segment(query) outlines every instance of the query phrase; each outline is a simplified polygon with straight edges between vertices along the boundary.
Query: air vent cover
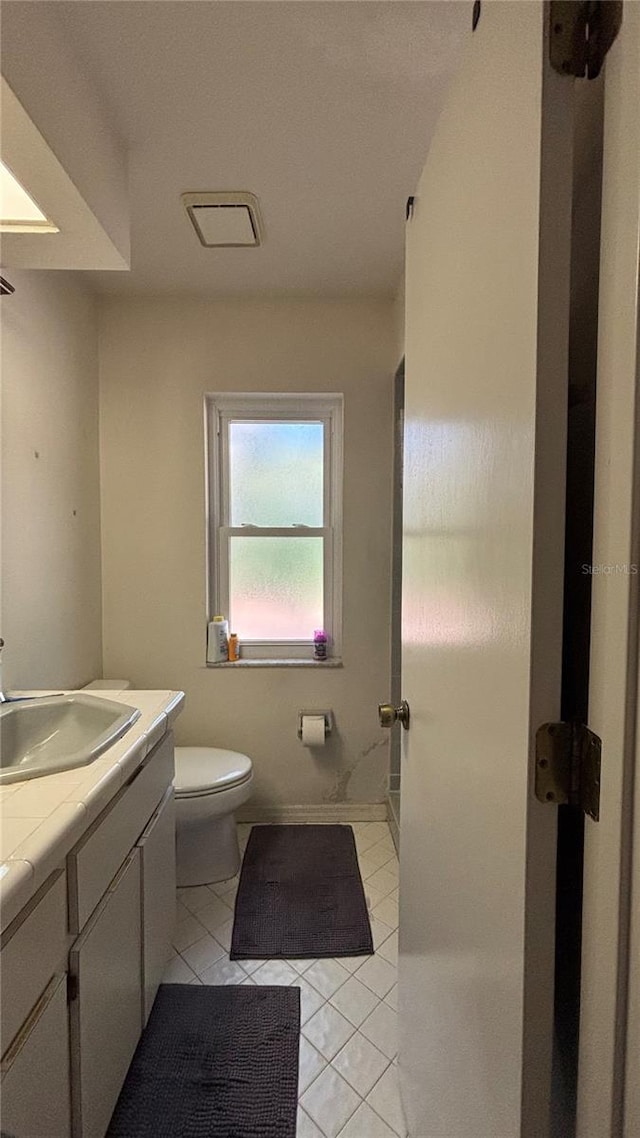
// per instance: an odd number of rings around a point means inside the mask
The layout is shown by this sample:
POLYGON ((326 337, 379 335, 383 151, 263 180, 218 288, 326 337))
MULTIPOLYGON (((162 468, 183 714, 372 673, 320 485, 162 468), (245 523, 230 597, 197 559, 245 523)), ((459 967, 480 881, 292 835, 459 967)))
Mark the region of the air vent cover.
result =
POLYGON ((254 247, 261 245, 263 232, 259 209, 258 199, 254 194, 246 192, 224 192, 206 193, 186 193, 182 195, 182 201, 199 239, 204 247, 254 247))

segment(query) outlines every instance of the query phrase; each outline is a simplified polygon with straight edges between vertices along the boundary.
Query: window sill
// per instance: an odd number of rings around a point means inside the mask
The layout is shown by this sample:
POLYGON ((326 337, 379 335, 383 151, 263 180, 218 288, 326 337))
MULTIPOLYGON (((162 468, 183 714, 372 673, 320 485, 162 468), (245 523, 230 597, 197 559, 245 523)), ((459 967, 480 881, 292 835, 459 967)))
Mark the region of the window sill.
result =
POLYGON ((310 659, 288 659, 284 658, 276 659, 241 659, 231 662, 206 663, 205 668, 222 669, 253 668, 317 668, 321 669, 330 668, 343 668, 342 658, 332 658, 322 661, 310 659))

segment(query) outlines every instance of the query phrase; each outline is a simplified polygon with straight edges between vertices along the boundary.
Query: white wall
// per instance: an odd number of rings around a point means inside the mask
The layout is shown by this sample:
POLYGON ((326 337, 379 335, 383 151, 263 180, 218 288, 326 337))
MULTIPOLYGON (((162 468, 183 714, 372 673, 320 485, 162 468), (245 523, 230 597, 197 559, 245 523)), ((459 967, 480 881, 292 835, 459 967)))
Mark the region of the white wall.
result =
POLYGON ((16 294, 0 300, 2 389, 2 602, 0 632, 6 643, 3 655, 4 681, 7 687, 75 687, 99 673, 101 661, 101 583, 99 493, 97 320, 96 301, 68 273, 10 271, 16 294))
POLYGON ((108 300, 102 304, 100 336, 104 642, 104 675, 131 677, 137 686, 182 688, 187 692, 186 709, 176 724, 178 744, 214 744, 248 752, 255 761, 256 803, 264 805, 383 801, 388 771, 388 737, 377 725, 377 705, 389 692, 389 600, 392 413, 392 378, 396 364, 391 301, 212 301, 184 298, 108 300), (206 606, 203 394, 215 391, 344 391, 345 398, 344 668, 319 671, 301 668, 207 669, 204 665, 206 606), (334 708, 337 732, 317 757, 302 747, 295 734, 298 708, 334 708))

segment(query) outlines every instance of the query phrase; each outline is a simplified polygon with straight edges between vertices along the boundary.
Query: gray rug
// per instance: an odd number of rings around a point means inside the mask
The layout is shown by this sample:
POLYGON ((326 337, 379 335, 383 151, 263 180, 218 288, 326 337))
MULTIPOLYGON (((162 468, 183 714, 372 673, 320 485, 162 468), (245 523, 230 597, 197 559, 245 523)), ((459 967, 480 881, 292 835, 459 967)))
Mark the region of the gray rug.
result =
POLYGON ((298 1057, 300 1022, 300 988, 257 986, 161 985, 111 1120, 107 1138, 295 1138, 298 1083, 298 1057))
POLYGON ((243 861, 237 896, 230 959, 311 958, 373 954, 372 936, 352 828, 344 825, 265 825, 253 827, 243 861))

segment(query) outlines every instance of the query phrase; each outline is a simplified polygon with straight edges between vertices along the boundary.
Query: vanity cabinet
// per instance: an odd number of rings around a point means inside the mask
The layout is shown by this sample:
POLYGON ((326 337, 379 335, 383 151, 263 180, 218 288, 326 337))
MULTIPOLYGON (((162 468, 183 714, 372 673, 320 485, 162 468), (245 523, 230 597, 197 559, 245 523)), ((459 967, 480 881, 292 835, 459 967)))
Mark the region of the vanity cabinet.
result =
POLYGON ((70 1004, 74 1138, 103 1138, 141 1031, 141 1005, 142 977, 141 962, 142 940, 140 918, 141 902, 140 851, 136 848, 125 861, 70 953, 70 973, 73 997, 70 1004))
POLYGON ((63 973, 53 977, 2 1060, 2 1083, 1 1118, 2 1134, 17 1138, 70 1138, 69 1027, 67 1009, 67 976, 63 973))
POLYGON ((172 951, 171 939, 174 931, 176 896, 175 816, 174 796, 172 787, 165 795, 141 837, 138 844, 141 864, 141 882, 142 926, 144 930, 142 1010, 143 1027, 147 1021, 161 980, 172 951))
POLYGON ((169 958, 175 917, 175 811, 173 793, 174 754, 172 734, 167 732, 88 829, 66 858, 2 935, 0 964, 3 990, 1 1022, 2 1047, 0 1129, 12 1138, 104 1138, 114 1107, 169 958))

